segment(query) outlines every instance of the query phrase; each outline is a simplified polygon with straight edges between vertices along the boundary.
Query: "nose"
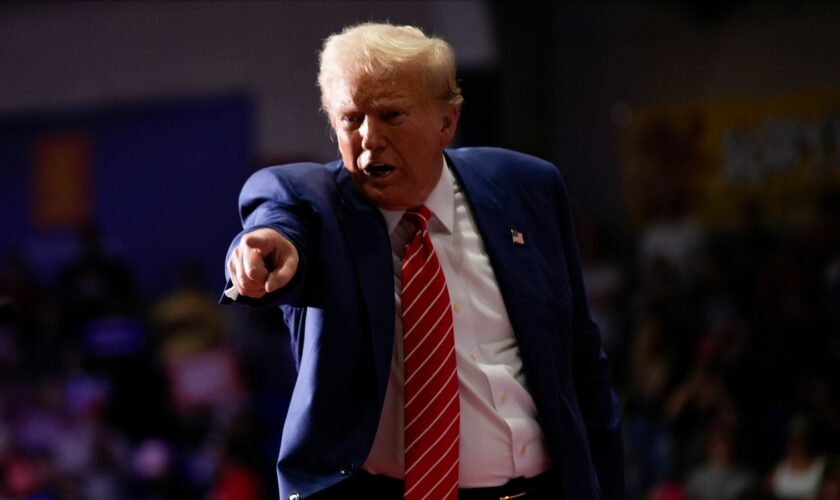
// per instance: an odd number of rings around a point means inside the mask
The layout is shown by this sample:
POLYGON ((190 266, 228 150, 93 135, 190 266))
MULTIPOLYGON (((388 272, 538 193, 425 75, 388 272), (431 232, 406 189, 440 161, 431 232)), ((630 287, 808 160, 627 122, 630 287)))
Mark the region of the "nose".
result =
POLYGON ((375 118, 369 117, 365 117, 364 122, 359 130, 362 138, 362 147, 366 150, 375 150, 381 148, 384 142, 384 139, 380 125, 375 118))

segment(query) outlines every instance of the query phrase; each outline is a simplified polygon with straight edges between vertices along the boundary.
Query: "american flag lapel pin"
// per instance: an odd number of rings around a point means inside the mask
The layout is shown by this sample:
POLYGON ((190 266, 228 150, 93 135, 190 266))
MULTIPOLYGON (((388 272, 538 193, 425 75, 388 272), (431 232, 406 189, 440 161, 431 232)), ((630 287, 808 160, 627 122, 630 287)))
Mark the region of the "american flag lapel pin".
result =
POLYGON ((518 245, 524 245, 525 243, 524 237, 523 233, 515 229, 511 228, 510 231, 512 242, 513 244, 518 245))

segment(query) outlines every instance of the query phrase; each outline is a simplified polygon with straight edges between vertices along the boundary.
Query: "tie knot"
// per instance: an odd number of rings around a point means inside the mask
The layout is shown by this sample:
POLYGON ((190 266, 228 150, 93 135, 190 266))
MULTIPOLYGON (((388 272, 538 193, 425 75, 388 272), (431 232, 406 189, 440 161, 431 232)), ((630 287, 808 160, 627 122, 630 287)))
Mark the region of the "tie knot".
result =
POLYGON ((432 215, 430 211, 425 205, 410 208, 404 212, 403 219, 411 223, 419 229, 426 229, 428 222, 432 215))

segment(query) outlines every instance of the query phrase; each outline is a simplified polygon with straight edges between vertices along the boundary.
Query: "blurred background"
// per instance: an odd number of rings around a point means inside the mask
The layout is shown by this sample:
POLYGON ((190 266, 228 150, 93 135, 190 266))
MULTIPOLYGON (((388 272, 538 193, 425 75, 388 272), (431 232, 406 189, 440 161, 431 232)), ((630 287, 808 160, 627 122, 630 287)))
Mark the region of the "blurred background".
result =
POLYGON ((580 2, 546 3, 462 1, 150 2, 0 2, 0 311, 0 499, 276 499, 274 464, 294 371, 279 313, 217 307, 228 241, 238 232, 237 193, 248 174, 265 165, 295 161, 328 161, 337 157, 316 88, 317 53, 324 37, 351 23, 376 19, 417 25, 450 41, 457 53, 465 101, 457 145, 495 145, 524 151, 553 161, 566 178, 575 213, 589 297, 612 361, 614 381, 624 407, 629 499, 840 499, 840 116, 840 2, 580 2))

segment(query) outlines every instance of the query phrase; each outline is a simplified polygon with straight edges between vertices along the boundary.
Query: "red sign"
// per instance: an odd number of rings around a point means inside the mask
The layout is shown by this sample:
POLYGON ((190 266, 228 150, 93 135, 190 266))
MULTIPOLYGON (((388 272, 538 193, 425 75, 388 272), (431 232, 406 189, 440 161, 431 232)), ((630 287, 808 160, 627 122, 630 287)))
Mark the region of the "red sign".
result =
POLYGON ((92 167, 93 149, 89 136, 80 132, 62 132, 43 136, 35 142, 32 153, 33 163, 33 182, 32 211, 34 225, 41 229, 53 229, 74 228, 89 219, 92 205, 92 167))

